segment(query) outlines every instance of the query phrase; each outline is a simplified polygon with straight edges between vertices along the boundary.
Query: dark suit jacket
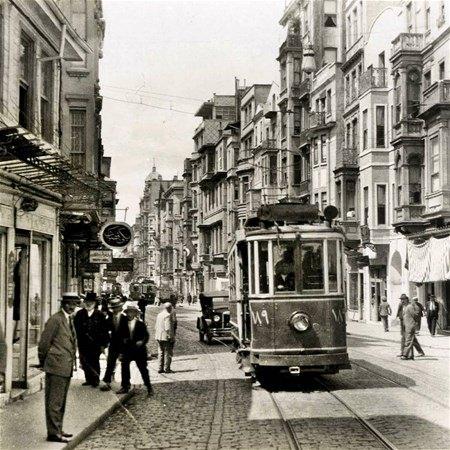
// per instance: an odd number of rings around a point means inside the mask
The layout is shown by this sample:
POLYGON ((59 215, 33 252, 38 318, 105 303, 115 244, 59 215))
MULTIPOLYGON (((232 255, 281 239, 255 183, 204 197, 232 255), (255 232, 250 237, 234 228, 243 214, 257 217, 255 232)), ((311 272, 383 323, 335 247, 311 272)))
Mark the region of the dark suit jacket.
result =
POLYGON ((86 309, 80 309, 75 315, 74 320, 74 324, 77 335, 78 346, 81 351, 90 350, 100 352, 100 347, 107 347, 109 340, 109 336, 107 326, 106 319, 103 313, 97 310, 94 310, 90 318, 86 309))
POLYGON ((426 313, 427 317, 437 317, 439 313, 440 306, 438 302, 436 301, 434 302, 435 306, 434 310, 432 312, 430 309, 430 305, 431 303, 429 299, 426 303, 426 313))
POLYGON ((142 321, 138 319, 136 322, 134 330, 131 336, 130 335, 129 327, 127 318, 125 316, 125 320, 121 321, 119 326, 118 333, 120 343, 119 344, 119 351, 126 359, 132 359, 147 358, 147 352, 146 345, 149 339, 149 335, 146 324, 142 321), (135 344, 140 341, 144 343, 140 347, 135 344))
POLYGON ((73 368, 76 356, 76 337, 72 332, 68 321, 65 316, 63 311, 59 311, 50 317, 45 326, 38 347, 38 355, 40 363, 46 373, 57 375, 64 377, 71 377, 73 372, 73 368))
POLYGON ((110 338, 109 342, 112 349, 119 350, 120 346, 120 342, 121 338, 120 339, 119 331, 122 327, 122 323, 127 323, 127 319, 124 314, 120 313, 119 324, 116 329, 114 324, 113 315, 109 310, 108 316, 106 320, 106 324, 107 328, 110 338))
POLYGON ((403 310, 403 317, 405 329, 407 332, 411 332, 417 328, 418 321, 420 317, 420 308, 418 307, 414 304, 410 303, 403 310))

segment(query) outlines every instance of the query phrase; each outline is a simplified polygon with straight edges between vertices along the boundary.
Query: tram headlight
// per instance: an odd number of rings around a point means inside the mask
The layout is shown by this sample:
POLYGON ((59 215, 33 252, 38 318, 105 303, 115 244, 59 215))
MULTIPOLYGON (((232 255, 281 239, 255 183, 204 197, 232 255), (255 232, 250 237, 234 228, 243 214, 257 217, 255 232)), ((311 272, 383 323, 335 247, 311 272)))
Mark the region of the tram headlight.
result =
POLYGON ((213 317, 213 321, 215 322, 219 322, 221 319, 222 318, 218 315, 214 315, 213 317))
POLYGON ((299 312, 294 312, 289 321, 290 326, 297 331, 301 332, 305 331, 309 329, 311 325, 310 319, 307 314, 299 312))

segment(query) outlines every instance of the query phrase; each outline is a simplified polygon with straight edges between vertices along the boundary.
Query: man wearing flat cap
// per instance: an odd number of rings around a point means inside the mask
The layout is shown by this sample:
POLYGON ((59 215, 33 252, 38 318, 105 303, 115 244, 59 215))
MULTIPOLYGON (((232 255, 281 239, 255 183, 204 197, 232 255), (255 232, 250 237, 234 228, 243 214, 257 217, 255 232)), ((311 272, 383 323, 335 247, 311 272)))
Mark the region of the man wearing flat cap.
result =
POLYGON ((121 389, 116 393, 121 394, 127 393, 131 387, 130 378, 130 365, 133 360, 139 369, 143 382, 147 389, 149 396, 153 394, 153 390, 151 384, 147 364, 147 350, 146 346, 149 339, 149 334, 145 323, 139 319, 140 311, 138 307, 131 302, 127 302, 124 306, 123 310, 127 320, 121 322, 118 331, 119 346, 121 365, 121 389))
POLYGON ((38 347, 38 355, 40 364, 46 374, 45 383, 45 402, 47 433, 47 441, 67 443, 72 435, 63 431, 63 419, 65 410, 67 395, 76 359, 76 336, 72 316, 79 301, 79 295, 69 292, 62 295, 60 311, 51 316, 45 325, 38 347))

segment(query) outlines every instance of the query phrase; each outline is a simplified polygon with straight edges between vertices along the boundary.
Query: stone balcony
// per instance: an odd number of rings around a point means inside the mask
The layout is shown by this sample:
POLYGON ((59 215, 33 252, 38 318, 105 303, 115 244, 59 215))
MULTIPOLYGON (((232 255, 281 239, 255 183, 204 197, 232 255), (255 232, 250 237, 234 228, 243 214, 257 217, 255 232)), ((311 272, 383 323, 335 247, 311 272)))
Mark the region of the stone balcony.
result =
POLYGON ((335 171, 343 170, 346 169, 357 170, 359 166, 359 152, 358 148, 352 147, 341 147, 341 149, 337 150, 336 155, 336 162, 335 171))
POLYGON ((422 215, 424 211, 424 205, 403 205, 403 206, 395 208, 394 213, 395 223, 400 223, 413 221, 414 222, 422 220, 422 215))
POLYGON ((311 83, 309 78, 307 78, 300 83, 298 87, 298 98, 301 100, 309 96, 311 88, 311 83))
POLYGON ((422 119, 401 119, 398 123, 394 125, 393 130, 392 137, 392 141, 395 141, 400 138, 404 137, 409 138, 413 138, 422 139, 423 123, 422 119))
POLYGON ((361 76, 359 80, 359 96, 365 92, 375 88, 385 88, 386 86, 387 72, 387 68, 375 68, 371 67, 365 72, 361 76))
POLYGON ((348 219, 344 220, 339 220, 339 223, 343 230, 345 234, 346 240, 346 242, 351 241, 360 241, 361 237, 360 232, 360 225, 358 220, 354 219, 348 219))
POLYGON ((421 52, 423 48, 424 44, 424 35, 421 33, 401 33, 392 41, 391 54, 391 60, 398 54, 402 52, 421 52))
POLYGON ((425 119, 439 110, 443 108, 450 109, 450 80, 446 79, 447 80, 441 80, 434 83, 423 92, 423 99, 420 108, 420 117, 425 119))

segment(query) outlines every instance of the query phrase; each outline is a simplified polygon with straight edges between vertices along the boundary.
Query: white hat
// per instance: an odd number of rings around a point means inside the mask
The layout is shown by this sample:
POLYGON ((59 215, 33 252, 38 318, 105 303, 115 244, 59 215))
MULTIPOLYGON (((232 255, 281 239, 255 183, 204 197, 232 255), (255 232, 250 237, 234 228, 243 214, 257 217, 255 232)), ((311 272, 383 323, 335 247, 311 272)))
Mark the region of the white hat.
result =
POLYGON ((123 311, 126 312, 128 310, 132 310, 136 311, 140 313, 140 309, 132 302, 128 301, 127 303, 126 301, 123 307, 123 311))

